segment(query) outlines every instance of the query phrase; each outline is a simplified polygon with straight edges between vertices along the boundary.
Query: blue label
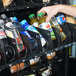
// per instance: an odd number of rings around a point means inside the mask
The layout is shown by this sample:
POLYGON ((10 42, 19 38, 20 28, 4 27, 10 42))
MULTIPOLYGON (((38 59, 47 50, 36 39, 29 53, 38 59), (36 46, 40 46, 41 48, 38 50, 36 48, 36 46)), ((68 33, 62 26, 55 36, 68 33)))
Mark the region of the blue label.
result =
POLYGON ((32 26, 28 26, 26 29, 34 32, 39 33, 36 28, 32 26))
POLYGON ((20 33, 29 37, 29 39, 32 39, 31 35, 26 31, 21 31, 20 33))
POLYGON ((63 16, 65 15, 60 15, 56 17, 57 20, 59 24, 65 23, 66 21, 65 17, 63 16))

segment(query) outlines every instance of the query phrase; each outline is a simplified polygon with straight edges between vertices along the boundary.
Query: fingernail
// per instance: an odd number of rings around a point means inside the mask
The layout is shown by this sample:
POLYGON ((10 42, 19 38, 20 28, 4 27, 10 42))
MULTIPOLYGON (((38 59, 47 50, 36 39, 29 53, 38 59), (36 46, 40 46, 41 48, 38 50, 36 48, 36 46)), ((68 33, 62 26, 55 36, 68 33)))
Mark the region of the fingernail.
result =
POLYGON ((46 21, 47 22, 49 22, 47 18, 46 21))

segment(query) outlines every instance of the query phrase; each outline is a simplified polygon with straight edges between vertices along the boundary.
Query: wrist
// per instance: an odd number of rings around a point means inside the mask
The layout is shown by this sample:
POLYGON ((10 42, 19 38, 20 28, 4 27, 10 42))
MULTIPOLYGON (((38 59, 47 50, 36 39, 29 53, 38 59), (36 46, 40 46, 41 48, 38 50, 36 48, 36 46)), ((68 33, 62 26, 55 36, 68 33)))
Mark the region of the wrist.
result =
POLYGON ((63 12, 66 7, 66 5, 59 4, 58 6, 57 4, 58 12, 63 12))

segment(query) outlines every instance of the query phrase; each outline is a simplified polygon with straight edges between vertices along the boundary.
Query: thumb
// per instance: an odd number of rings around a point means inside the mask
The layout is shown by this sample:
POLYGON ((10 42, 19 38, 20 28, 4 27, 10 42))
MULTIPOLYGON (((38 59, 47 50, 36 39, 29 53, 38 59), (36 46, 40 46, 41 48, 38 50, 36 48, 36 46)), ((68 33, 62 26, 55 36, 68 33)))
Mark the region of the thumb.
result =
POLYGON ((49 22, 52 17, 51 15, 50 15, 46 17, 46 22, 49 22))
POLYGON ((38 14, 42 12, 45 14, 46 13, 44 9, 44 7, 42 8, 37 12, 38 14))

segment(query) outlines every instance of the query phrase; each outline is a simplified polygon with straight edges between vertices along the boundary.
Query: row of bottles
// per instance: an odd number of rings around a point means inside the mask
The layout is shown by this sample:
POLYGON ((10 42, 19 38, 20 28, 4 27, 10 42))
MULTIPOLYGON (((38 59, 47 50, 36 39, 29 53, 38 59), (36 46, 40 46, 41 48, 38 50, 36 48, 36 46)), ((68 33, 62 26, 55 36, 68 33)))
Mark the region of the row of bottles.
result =
MULTIPOLYGON (((0 51, 1 61, 0 59, 0 66, 4 64, 5 64, 15 61, 20 60, 24 58, 33 57, 36 55, 41 53, 42 52, 46 52, 53 49, 54 47, 53 43, 54 45, 54 43, 58 45, 56 42, 57 38, 60 42, 60 39, 62 43, 63 42, 67 39, 67 34, 65 34, 63 29, 59 23, 57 17, 55 17, 51 18, 50 22, 46 22, 46 17, 43 13, 39 13, 38 15, 37 13, 37 17, 33 14, 29 15, 30 21, 30 25, 25 19, 20 22, 16 17, 13 17, 7 18, 7 16, 3 14, 0 17, 0 26, 1 24, 0 28, 1 32, 0 34, 1 34, 0 38, 1 36, 0 42, 1 40, 1 48, 2 50, 0 51), (2 63, 3 61, 3 64, 1 64, 2 63)), ((30 61, 30 65, 36 64, 39 61, 40 57, 36 57, 34 58, 30 58, 29 63, 30 61)), ((51 59, 55 56, 55 52, 53 51, 52 53, 50 52, 46 54, 48 60, 51 59)))
POLYGON ((58 36, 62 38, 61 39, 63 42, 66 38, 66 36, 63 31, 56 19, 55 17, 51 18, 50 22, 46 22, 46 15, 45 17, 44 13, 41 13, 37 14, 37 16, 39 18, 36 18, 34 14, 29 15, 30 20, 30 24, 36 27, 43 28, 41 29, 49 30, 50 31, 52 40, 55 40, 56 38, 54 32, 58 33, 58 36))
POLYGON ((0 47, 1 45, 0 50, 0 58, 1 56, 0 61, 0 66, 8 63, 11 62, 15 61, 24 57, 25 55, 26 57, 26 53, 27 49, 25 45, 24 45, 18 30, 17 30, 15 25, 13 24, 9 18, 7 18, 7 16, 3 14, 0 16, 0 44, 1 42, 0 47))

